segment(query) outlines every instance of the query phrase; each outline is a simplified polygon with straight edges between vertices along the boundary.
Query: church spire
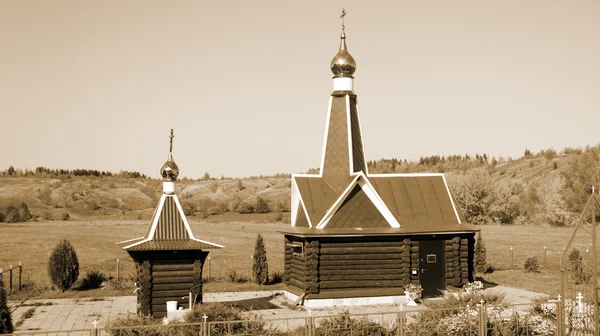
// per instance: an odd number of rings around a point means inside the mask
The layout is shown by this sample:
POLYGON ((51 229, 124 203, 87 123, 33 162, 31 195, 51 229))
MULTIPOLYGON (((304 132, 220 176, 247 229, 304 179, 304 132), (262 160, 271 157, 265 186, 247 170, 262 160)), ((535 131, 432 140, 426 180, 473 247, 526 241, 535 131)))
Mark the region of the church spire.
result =
POLYGON ((179 169, 177 165, 173 159, 172 153, 173 145, 173 137, 174 139, 173 129, 171 129, 170 137, 170 141, 169 154, 167 160, 163 165, 160 171, 164 181, 163 184, 163 192, 170 194, 174 192, 174 186, 173 182, 176 181, 179 174, 179 169))
POLYGON ((334 190, 341 185, 352 175, 360 171, 366 174, 367 170, 363 148, 361 132, 359 123, 356 96, 353 90, 353 75, 356 69, 356 63, 353 57, 349 54, 346 44, 346 37, 344 19, 347 12, 342 8, 341 21, 341 40, 339 50, 331 62, 331 69, 334 75, 334 90, 331 95, 327 126, 321 168, 321 172, 328 185, 334 190))
POLYGON ((353 90, 353 75, 356 70, 356 62, 349 52, 346 43, 346 37, 344 19, 346 15, 346 11, 343 7, 341 16, 340 14, 341 22, 340 46, 337 54, 333 58, 330 65, 332 73, 334 74, 334 90, 353 90))

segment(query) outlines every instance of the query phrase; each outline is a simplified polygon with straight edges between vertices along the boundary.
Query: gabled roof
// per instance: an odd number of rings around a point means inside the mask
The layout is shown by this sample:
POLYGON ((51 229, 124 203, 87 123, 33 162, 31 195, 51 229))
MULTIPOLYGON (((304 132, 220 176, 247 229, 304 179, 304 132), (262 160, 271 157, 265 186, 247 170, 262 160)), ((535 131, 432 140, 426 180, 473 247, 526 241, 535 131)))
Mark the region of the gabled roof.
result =
POLYGON ((198 250, 222 248, 223 246, 194 238, 193 234, 181 207, 178 199, 175 194, 163 194, 156 209, 150 226, 149 226, 145 236, 134 241, 130 241, 130 244, 122 248, 129 251, 162 250, 198 250))

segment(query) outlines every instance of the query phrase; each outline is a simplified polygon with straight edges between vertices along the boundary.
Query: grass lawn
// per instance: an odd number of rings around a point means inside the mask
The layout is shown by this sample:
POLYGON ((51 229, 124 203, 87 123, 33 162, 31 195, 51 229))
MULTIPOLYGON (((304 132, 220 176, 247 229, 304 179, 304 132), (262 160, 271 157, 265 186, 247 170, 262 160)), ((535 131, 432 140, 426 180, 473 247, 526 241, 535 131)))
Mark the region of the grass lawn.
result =
MULTIPOLYGON (((483 238, 487 249, 487 260, 495 269, 494 273, 479 275, 487 281, 507 286, 545 293, 555 297, 560 293, 561 280, 560 275, 560 257, 574 231, 574 228, 559 228, 530 225, 528 226, 490 225, 488 226, 481 226, 483 238), (540 264, 540 273, 527 273, 524 269, 525 259, 536 256, 540 264), (511 248, 512 246, 513 265, 511 270, 511 248), (544 260, 544 247, 546 247, 546 264, 544 260)), ((591 256, 591 237, 579 229, 572 246, 577 248, 587 257, 585 251, 587 247, 591 256)))
MULTIPOLYGON (((47 262, 51 252, 61 238, 69 240, 76 250, 80 265, 80 279, 89 271, 97 270, 109 276, 116 276, 116 260, 120 259, 120 277, 125 278, 133 275, 135 269, 132 260, 127 253, 114 243, 121 241, 143 236, 148 226, 148 221, 134 221, 106 220, 108 221, 72 222, 63 222, 57 221, 10 224, 0 224, 0 237, 2 237, 2 247, 0 251, 0 267, 7 269, 10 264, 14 265, 23 264, 23 280, 30 287, 36 287, 36 297, 45 298, 121 295, 133 295, 133 282, 121 290, 105 289, 105 290, 54 292, 46 289, 50 281, 47 274, 47 262)), ((290 224, 240 223, 223 223, 197 222, 192 219, 190 224, 196 238, 224 245, 224 249, 210 250, 210 271, 211 279, 205 285, 204 291, 234 291, 268 289, 282 289, 283 285, 260 286, 250 283, 232 283, 224 280, 233 269, 239 277, 250 278, 250 257, 253 253, 257 234, 261 233, 264 239, 270 273, 283 271, 283 236, 277 231, 287 229, 290 224)), ((29 291, 21 294, 11 295, 11 299, 17 299, 33 294, 29 291)), ((208 265, 205 265, 203 276, 208 278, 208 265)))
MULTIPOLYGON (((109 276, 116 276, 116 259, 120 259, 120 277, 132 276, 134 272, 133 262, 126 252, 114 244, 120 241, 143 236, 149 221, 123 220, 88 221, 86 222, 66 221, 35 222, 12 224, 0 224, 0 234, 2 245, 0 252, 0 267, 7 269, 9 264, 16 265, 22 261, 24 269, 23 278, 26 283, 35 284, 38 290, 11 295, 11 299, 27 298, 35 291, 38 298, 85 297, 133 294, 133 285, 130 281, 123 289, 111 289, 84 291, 69 291, 62 293, 45 289, 49 283, 46 268, 50 253, 59 240, 64 238, 70 241, 76 249, 80 264, 80 279, 90 270, 98 270, 109 276)), ((480 275, 487 281, 503 285, 541 292, 556 296, 560 290, 559 260, 562 249, 567 243, 574 228, 557 228, 534 226, 481 226, 487 250, 487 262, 495 267, 494 273, 480 275), (540 260, 541 273, 526 273, 523 268, 524 259, 535 256, 540 260), (510 247, 513 247, 513 268, 510 267, 510 247), (547 265, 544 265, 544 246, 547 246, 547 265)), ((264 239, 271 273, 283 271, 283 237, 278 231, 287 229, 290 224, 279 224, 265 223, 263 219, 258 222, 219 222, 215 219, 204 221, 191 217, 191 227, 197 238, 224 245, 224 249, 210 251, 210 280, 205 285, 204 292, 273 289, 283 289, 283 284, 260 286, 250 283, 234 283, 227 281, 228 273, 234 270, 239 277, 250 277, 250 257, 253 252, 257 234, 261 233, 264 239)), ((208 264, 203 271, 204 278, 208 278, 208 264)))

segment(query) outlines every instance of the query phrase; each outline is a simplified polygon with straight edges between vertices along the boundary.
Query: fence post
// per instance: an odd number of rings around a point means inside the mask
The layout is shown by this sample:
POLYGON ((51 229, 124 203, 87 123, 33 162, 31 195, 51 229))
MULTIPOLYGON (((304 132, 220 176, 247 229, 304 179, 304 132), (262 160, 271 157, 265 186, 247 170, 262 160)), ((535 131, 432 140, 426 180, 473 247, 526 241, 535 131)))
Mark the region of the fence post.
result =
POLYGON ((22 264, 23 263, 19 262, 19 292, 22 288, 22 264))
POLYGON ((203 322, 202 327, 200 332, 200 336, 208 336, 208 328, 207 321, 208 317, 205 313, 202 318, 203 318, 203 322))
POLYGON ((93 328, 91 332, 91 335, 94 336, 98 336, 98 329, 97 327, 98 323, 97 319, 95 319, 92 324, 93 324, 93 328))
POLYGON ((510 250, 510 268, 512 271, 513 267, 513 248, 511 245, 510 250))
POLYGON ((312 331, 313 326, 313 322, 311 314, 311 310, 309 308, 307 318, 306 317, 307 330, 307 336, 312 336, 313 334, 313 329, 312 331))
POLYGON ((564 316, 562 310, 562 306, 561 295, 559 294, 557 299, 555 302, 556 308, 555 308, 557 319, 557 327, 556 325, 557 336, 561 336, 563 335, 564 327, 564 316))
POLYGON ((397 329, 398 327, 397 334, 399 336, 403 336, 404 334, 404 317, 405 313, 403 309, 403 304, 400 304, 400 310, 397 314, 397 329))
POLYGON ((479 331, 478 335, 487 335, 487 324, 485 314, 485 308, 484 303, 486 302, 482 299, 480 302, 479 309, 479 331))
POLYGON ((12 265, 9 265, 9 294, 12 294, 13 290, 13 269, 12 265))
POLYGON ((254 261, 253 256, 252 254, 250 257, 250 267, 249 278, 252 283, 253 267, 254 261))
POLYGON ((120 261, 118 258, 116 261, 116 278, 117 288, 119 288, 120 280, 119 282, 120 278, 120 261))

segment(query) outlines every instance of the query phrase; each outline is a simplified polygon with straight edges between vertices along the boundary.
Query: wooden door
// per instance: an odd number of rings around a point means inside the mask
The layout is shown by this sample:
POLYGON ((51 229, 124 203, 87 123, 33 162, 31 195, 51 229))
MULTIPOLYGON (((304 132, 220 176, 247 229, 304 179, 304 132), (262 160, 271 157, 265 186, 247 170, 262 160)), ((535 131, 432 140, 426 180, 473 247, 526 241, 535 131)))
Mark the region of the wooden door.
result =
POLYGON ((441 290, 445 289, 445 263, 444 259, 445 253, 445 244, 443 240, 423 240, 419 242, 419 249, 420 283, 423 289, 422 297, 431 297, 438 296, 442 294, 441 290))

